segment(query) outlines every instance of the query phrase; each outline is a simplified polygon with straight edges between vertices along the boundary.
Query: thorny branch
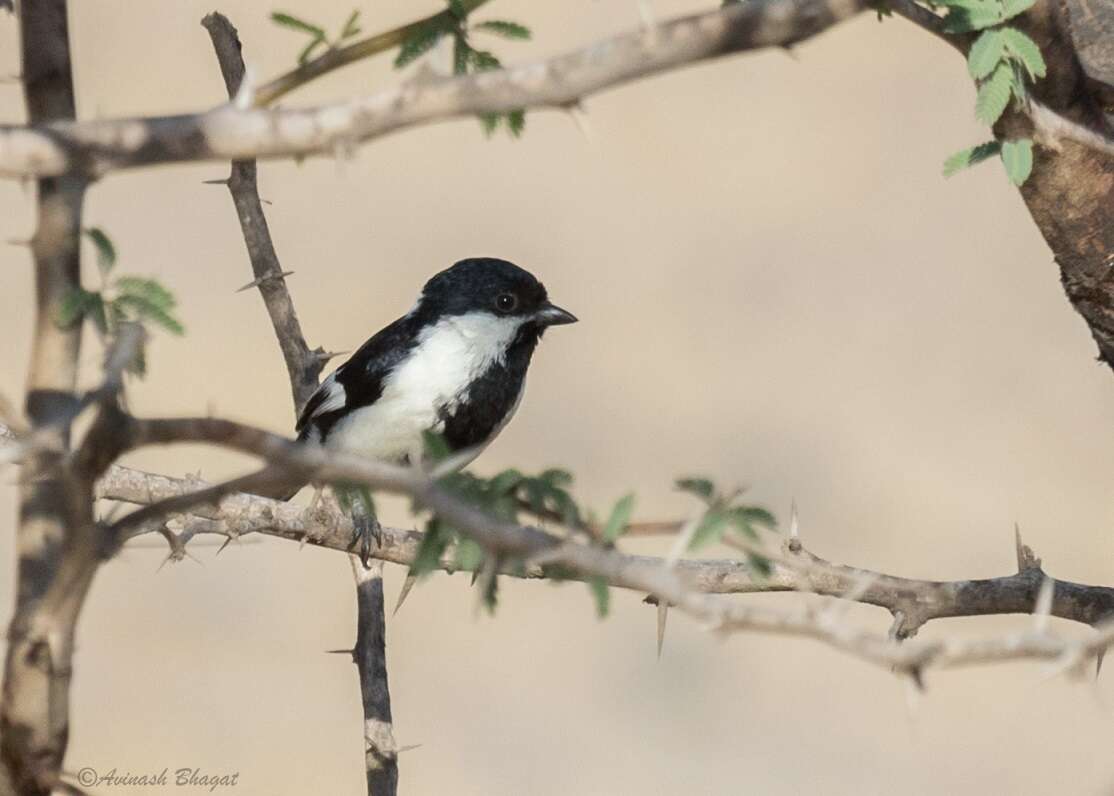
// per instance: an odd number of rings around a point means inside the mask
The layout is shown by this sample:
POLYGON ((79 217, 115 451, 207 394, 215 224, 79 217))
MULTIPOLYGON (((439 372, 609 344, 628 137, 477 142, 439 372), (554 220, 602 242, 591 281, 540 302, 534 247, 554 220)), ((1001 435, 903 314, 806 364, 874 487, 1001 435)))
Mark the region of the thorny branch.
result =
MULTIPOLYGON (((321 348, 311 351, 306 343, 293 303, 286 286, 285 276, 276 254, 257 186, 257 166, 254 160, 233 161, 227 184, 235 206, 255 279, 252 284, 258 288, 266 306, 289 373, 296 415, 317 387, 320 374, 329 357, 321 348)), ((224 15, 214 12, 205 17, 202 22, 213 42, 229 96, 235 97, 246 73, 237 31, 224 15)))
POLYGON ((249 96, 200 114, 53 124, 42 128, 0 126, 0 176, 14 177, 75 171, 97 177, 114 170, 161 163, 346 153, 356 144, 413 125, 484 113, 501 113, 521 108, 566 108, 601 90, 688 64, 736 52, 798 43, 861 11, 866 0, 758 0, 703 14, 675 19, 608 39, 585 48, 538 63, 470 75, 414 81, 353 101, 304 110, 252 108, 249 96))
MULTIPOLYGON (((1014 575, 982 580, 925 582, 830 563, 806 551, 797 536, 789 536, 780 555, 773 556, 771 575, 762 580, 742 562, 727 560, 681 560, 671 567, 660 558, 627 555, 602 546, 581 543, 540 530, 496 521, 439 489, 424 473, 302 447, 262 431, 217 420, 173 421, 174 433, 166 429, 148 439, 202 439, 262 455, 276 466, 292 466, 321 480, 357 483, 410 496, 467 533, 492 556, 502 559, 506 575, 547 578, 555 566, 579 579, 602 578, 610 585, 652 595, 652 600, 675 607, 717 630, 755 631, 812 638, 876 664, 917 676, 929 666, 954 667, 1017 659, 1053 660, 1074 667, 1099 656, 1114 637, 1108 622, 1114 615, 1114 588, 1057 581, 1041 608, 1041 587, 1051 582, 1027 549, 1019 545, 1019 571, 1014 575), (1063 638, 1039 622, 1018 633, 978 639, 905 640, 925 623, 936 618, 1034 612, 1047 614, 1096 626, 1098 633, 1082 642, 1063 638), (790 591, 811 593, 884 607, 896 618, 890 634, 851 626, 840 609, 802 607, 786 611, 740 604, 726 595, 790 591)), ((351 520, 339 512, 319 508, 313 511, 251 495, 233 493, 216 504, 195 505, 173 521, 183 538, 212 533, 232 538, 257 532, 347 552, 351 537, 351 520)), ((117 466, 110 469, 98 487, 98 498, 152 505, 203 489, 205 483, 150 474, 117 466)), ((412 564, 422 536, 419 532, 383 527, 382 544, 372 551, 372 557, 401 564, 412 564)), ((163 427, 163 421, 137 421, 163 427)), ((452 571, 448 557, 440 567, 452 571)))
MULTIPOLYGON (((2 700, 0 704, 0 794, 43 794, 63 790, 59 775, 69 735, 69 697, 75 629, 84 599, 100 560, 99 534, 92 517, 91 484, 65 465, 64 455, 69 443, 69 424, 58 420, 74 410, 81 328, 73 323, 64 329, 55 322, 60 305, 81 282, 79 239, 86 182, 79 174, 39 179, 37 185, 37 227, 31 242, 35 286, 34 331, 24 407, 38 442, 25 464, 28 474, 20 488, 20 517, 16 538, 18 562, 15 610, 8 628, 2 700)), ((66 5, 65 0, 43 0, 23 5, 19 19, 24 93, 30 122, 43 125, 75 119, 75 101, 66 5)))
MULTIPOLYGON (((330 356, 320 348, 312 352, 306 344, 285 279, 274 247, 258 192, 255 160, 233 161, 228 186, 234 200, 255 278, 251 284, 259 288, 286 363, 296 415, 318 386, 319 375, 330 356)), ((353 559, 353 571, 357 596, 357 639, 352 653, 360 678, 364 725, 366 786, 369 796, 396 796, 398 781, 397 748, 393 735, 385 646, 385 614, 381 561, 367 571, 353 559)), ((230 98, 235 98, 242 86, 246 71, 237 30, 226 17, 214 11, 201 21, 212 39, 230 98)), ((301 83, 332 68, 331 56, 339 67, 347 54, 370 53, 369 45, 383 50, 391 40, 389 35, 356 43, 343 51, 333 49, 293 73, 288 81, 272 82, 268 97, 272 99, 301 83)), ((274 479, 272 468, 265 468, 242 483, 227 485, 247 492, 274 479)), ((171 540, 172 554, 177 554, 185 545, 171 540)), ((409 30, 401 28, 395 34, 405 36, 409 30)))

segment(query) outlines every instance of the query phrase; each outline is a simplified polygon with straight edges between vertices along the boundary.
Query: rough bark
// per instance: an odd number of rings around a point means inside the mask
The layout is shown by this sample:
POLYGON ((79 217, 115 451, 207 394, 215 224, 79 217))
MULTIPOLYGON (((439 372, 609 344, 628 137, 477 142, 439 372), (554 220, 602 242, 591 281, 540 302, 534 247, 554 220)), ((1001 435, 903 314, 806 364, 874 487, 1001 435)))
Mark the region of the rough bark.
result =
MULTIPOLYGON (((46 443, 31 456, 20 493, 16 608, 9 629, 0 717, 0 789, 21 794, 49 793, 58 783, 68 736, 68 703, 74 635, 77 617, 99 559, 97 530, 93 521, 91 484, 81 483, 63 463, 69 427, 65 420, 74 405, 81 332, 79 324, 63 329, 54 322, 62 300, 80 284, 79 240, 85 180, 74 174, 38 180, 38 224, 31 244, 35 273, 36 299, 33 342, 26 392, 26 412, 33 428, 46 443)), ((24 0, 20 15, 23 81, 30 123, 37 125, 75 119, 75 103, 65 0, 24 0)))
MULTIPOLYGON (((1099 349, 1099 359, 1114 369, 1114 156, 1072 140, 1049 140, 1036 148, 1033 174, 1020 191, 1033 219, 1048 244, 1059 267, 1062 283, 1069 300, 1086 322, 1099 349)), ((1114 106, 1114 88, 1109 82, 1114 74, 1114 5, 1100 0, 1041 1, 1019 21, 1040 47, 1048 66, 1048 76, 1034 84, 1033 95, 1056 113, 1110 139, 1114 106)), ((1033 135, 1032 121, 1024 114, 1013 110, 995 128, 999 139, 1033 135)))

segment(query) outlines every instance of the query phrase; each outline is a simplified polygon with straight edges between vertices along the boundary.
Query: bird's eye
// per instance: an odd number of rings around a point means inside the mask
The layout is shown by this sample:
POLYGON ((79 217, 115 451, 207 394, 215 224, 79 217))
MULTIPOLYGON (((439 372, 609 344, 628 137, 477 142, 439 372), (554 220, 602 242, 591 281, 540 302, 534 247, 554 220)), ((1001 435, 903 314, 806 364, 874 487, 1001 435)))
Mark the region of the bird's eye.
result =
POLYGON ((513 294, 509 293, 505 293, 497 296, 495 303, 497 310, 504 313, 509 313, 514 311, 518 305, 518 298, 513 294))

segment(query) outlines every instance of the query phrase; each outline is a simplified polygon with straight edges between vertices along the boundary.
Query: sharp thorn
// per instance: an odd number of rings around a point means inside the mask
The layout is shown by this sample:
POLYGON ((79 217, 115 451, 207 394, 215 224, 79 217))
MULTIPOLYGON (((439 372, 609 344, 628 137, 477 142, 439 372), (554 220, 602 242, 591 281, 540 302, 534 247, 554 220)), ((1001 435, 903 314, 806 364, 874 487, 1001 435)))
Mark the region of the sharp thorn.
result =
POLYGON ((657 608, 657 659, 660 660, 662 653, 669 605, 664 601, 659 601, 657 608))
POLYGON ((420 748, 424 745, 422 744, 413 744, 411 745, 406 745, 401 747, 397 750, 396 754, 400 754, 420 748))
POLYGON ((1041 565, 1040 559, 1036 557, 1032 549, 1028 546, 1023 544, 1020 532, 1019 525, 1015 522, 1015 544, 1018 567, 1018 572, 1023 572, 1033 569, 1039 569, 1041 565))
POLYGON ((326 654, 335 654, 354 655, 355 652, 354 649, 348 648, 350 649, 339 649, 327 650, 323 652, 326 654))
POLYGON ((1106 652, 1106 649, 1101 649, 1096 653, 1095 660, 1095 680, 1097 681, 1101 673, 1103 663, 1106 652))
POLYGON ((201 184, 210 185, 220 185, 227 186, 230 182, 230 178, 225 178, 221 179, 203 180, 201 184))
POLYGON ((396 616, 417 580, 416 576, 408 574, 401 588, 392 614, 396 616))
POLYGON ((265 282, 277 279, 282 279, 295 273, 292 271, 284 271, 277 274, 266 274, 246 284, 235 291, 237 293, 241 293, 260 286, 265 282))

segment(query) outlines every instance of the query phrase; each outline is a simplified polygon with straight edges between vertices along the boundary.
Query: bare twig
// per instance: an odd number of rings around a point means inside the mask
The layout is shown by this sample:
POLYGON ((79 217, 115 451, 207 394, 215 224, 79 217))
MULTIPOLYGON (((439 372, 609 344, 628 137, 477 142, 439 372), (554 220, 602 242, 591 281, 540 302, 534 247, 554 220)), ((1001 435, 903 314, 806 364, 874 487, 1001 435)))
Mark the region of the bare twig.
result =
MULTIPOLYGON (((233 162, 227 184, 235 205, 255 279, 251 284, 258 287, 270 317, 289 374, 296 415, 315 390, 325 362, 311 351, 306 342, 291 298, 286 285, 284 272, 278 260, 258 192, 255 160, 238 160, 233 162)), ((202 23, 209 33, 216 51, 229 96, 234 98, 241 85, 245 70, 238 33, 227 18, 214 11, 205 17, 202 23)))
POLYGON ((12 177, 79 172, 99 176, 114 170, 159 163, 280 157, 332 152, 407 127, 457 117, 539 107, 562 109, 590 94, 643 77, 730 53, 798 43, 863 10, 866 0, 757 0, 629 32, 542 62, 476 74, 408 83, 358 100, 306 110, 265 110, 223 105, 211 111, 189 115, 63 123, 39 127, 0 126, 0 175, 12 177))

